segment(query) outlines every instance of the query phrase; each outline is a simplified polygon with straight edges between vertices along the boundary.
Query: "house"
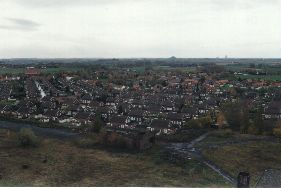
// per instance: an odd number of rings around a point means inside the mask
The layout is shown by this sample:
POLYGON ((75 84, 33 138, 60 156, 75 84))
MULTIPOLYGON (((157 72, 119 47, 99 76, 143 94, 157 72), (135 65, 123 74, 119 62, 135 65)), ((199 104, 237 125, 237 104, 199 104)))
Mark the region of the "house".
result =
POLYGON ((0 104, 0 113, 3 114, 4 112, 4 108, 8 105, 0 104))
POLYGON ((50 121, 49 117, 40 112, 37 111, 35 112, 32 114, 31 114, 30 118, 32 118, 38 120, 40 122, 44 123, 48 123, 50 121))
POLYGON ((208 108, 206 102, 204 101, 205 102, 199 101, 199 104, 197 105, 199 114, 206 114, 208 112, 208 108))
POLYGON ((154 91, 158 93, 162 91, 163 90, 163 86, 159 84, 156 84, 153 88, 154 91))
POLYGON ((30 116, 29 109, 28 107, 24 106, 20 107, 16 112, 18 120, 19 119, 25 119, 29 117, 30 116))
POLYGON ((187 119, 191 119, 195 118, 194 119, 198 118, 199 114, 198 116, 198 109, 194 107, 184 107, 183 109, 182 107, 181 113, 185 114, 184 115, 185 120, 187 119))
POLYGON ((166 102, 162 102, 161 105, 161 111, 166 112, 171 111, 175 111, 175 107, 173 103, 170 101, 164 101, 166 102))
POLYGON ((68 116, 63 115, 59 117, 58 120, 59 123, 69 123, 73 121, 73 118, 68 116))
POLYGON ((93 113, 89 112, 78 112, 75 116, 74 118, 78 121, 83 125, 91 124, 93 123, 95 119, 95 115, 93 113))
POLYGON ((141 124, 144 120, 144 112, 143 110, 135 109, 136 110, 131 110, 128 114, 127 120, 128 124, 130 122, 135 122, 139 124, 141 124))
POLYGON ((117 106, 117 110, 119 114, 122 114, 127 115, 128 114, 130 109, 130 105, 127 103, 121 103, 117 106))
POLYGON ((18 107, 11 105, 6 105, 3 109, 2 111, 5 116, 17 116, 16 111, 18 108, 18 107))
POLYGON ((41 71, 40 69, 32 67, 27 67, 25 71, 25 75, 28 76, 36 76, 40 75, 41 71))
POLYGON ((70 105, 66 110, 63 111, 67 113, 65 114, 68 116, 74 116, 83 108, 78 104, 74 104, 70 105))
POLYGON ((113 97, 109 97, 107 98, 106 99, 106 106, 115 106, 116 104, 115 99, 113 97))
POLYGON ((281 117, 281 101, 273 101, 271 102, 270 102, 266 108, 265 108, 263 116, 266 119, 280 119, 281 117))
POLYGON ((58 119, 62 114, 63 113, 59 110, 52 110, 51 109, 47 110, 44 114, 43 113, 44 117, 49 118, 49 120, 55 121, 59 120, 58 119))
POLYGON ((86 105, 90 104, 93 99, 93 98, 90 94, 86 94, 82 96, 81 99, 81 103, 84 104, 88 104, 86 105))
POLYGON ((102 120, 107 122, 112 114, 116 112, 110 107, 100 107, 97 111, 101 116, 102 120))
POLYGON ((116 115, 112 117, 107 125, 110 127, 117 128, 126 128, 128 127, 127 118, 128 117, 120 115, 116 115))
POLYGON ((56 103, 55 102, 50 100, 45 100, 47 101, 42 101, 41 105, 40 103, 40 107, 43 111, 47 111, 49 109, 55 109, 56 107, 56 103))
POLYGON ((81 123, 72 117, 67 116, 63 115, 58 118, 58 122, 62 124, 67 124, 65 123, 70 124, 76 126, 80 126, 81 124, 81 123))
POLYGON ((145 105, 143 101, 143 100, 134 99, 131 103, 131 105, 133 108, 137 108, 141 109, 141 108, 145 107, 145 105))
POLYGON ((178 113, 168 113, 166 118, 170 123, 170 125, 175 125, 180 127, 184 124, 183 115, 184 114, 178 113))
POLYGON ((172 132, 171 128, 170 130, 170 125, 169 121, 161 119, 157 119, 153 120, 151 124, 148 128, 150 131, 154 131, 157 132, 156 135, 165 134, 171 134, 172 132))
POLYGON ((60 97, 56 98, 56 99, 58 103, 59 104, 60 104, 62 109, 65 109, 73 105, 79 105, 80 103, 78 99, 74 97, 60 97))

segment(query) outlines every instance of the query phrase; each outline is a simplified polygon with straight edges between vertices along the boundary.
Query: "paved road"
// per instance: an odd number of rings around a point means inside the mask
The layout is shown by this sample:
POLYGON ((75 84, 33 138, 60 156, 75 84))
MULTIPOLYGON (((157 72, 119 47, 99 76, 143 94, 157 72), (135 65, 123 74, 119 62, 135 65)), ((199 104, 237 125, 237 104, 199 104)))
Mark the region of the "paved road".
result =
POLYGON ((22 128, 31 128, 37 136, 47 137, 59 139, 74 139, 78 137, 79 137, 79 133, 76 133, 66 129, 45 128, 41 128, 37 126, 29 124, 23 123, 12 122, 6 121, 0 121, 0 128, 13 130, 14 131, 18 131, 22 128))
POLYGON ((236 179, 232 178, 229 174, 220 168, 215 164, 209 160, 204 157, 199 150, 194 147, 195 144, 205 139, 210 133, 208 132, 195 139, 189 143, 174 143, 168 146, 167 148, 175 152, 177 152, 183 155, 187 156, 187 158, 191 158, 191 157, 195 158, 216 172, 220 175, 226 180, 231 183, 235 185, 236 183, 236 179))

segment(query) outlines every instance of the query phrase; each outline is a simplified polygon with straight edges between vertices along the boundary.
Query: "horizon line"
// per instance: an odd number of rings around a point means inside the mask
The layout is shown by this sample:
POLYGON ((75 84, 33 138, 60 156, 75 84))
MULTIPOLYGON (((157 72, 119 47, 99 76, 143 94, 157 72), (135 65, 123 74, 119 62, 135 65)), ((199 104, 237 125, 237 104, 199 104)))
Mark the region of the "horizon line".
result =
POLYGON ((120 58, 114 57, 76 57, 43 57, 16 57, 4 58, 0 58, 0 60, 4 60, 21 59, 102 59, 106 60, 111 59, 222 59, 226 60, 231 59, 281 59, 281 57, 265 57, 267 58, 259 57, 226 57, 228 58, 222 57, 178 57, 172 56, 170 57, 118 57, 120 58))

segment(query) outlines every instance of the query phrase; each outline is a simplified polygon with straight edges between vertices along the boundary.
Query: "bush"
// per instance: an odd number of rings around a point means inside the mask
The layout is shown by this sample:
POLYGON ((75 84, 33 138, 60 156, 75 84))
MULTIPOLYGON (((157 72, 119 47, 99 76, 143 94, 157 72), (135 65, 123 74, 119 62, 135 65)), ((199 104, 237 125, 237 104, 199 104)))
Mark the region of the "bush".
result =
POLYGON ((92 128, 92 131, 96 133, 99 133, 104 126, 104 122, 100 119, 100 115, 97 115, 96 118, 95 122, 92 128))
POLYGON ((280 143, 281 141, 281 129, 279 126, 278 128, 274 128, 273 131, 273 135, 278 138, 279 138, 280 143))
POLYGON ((127 143, 123 136, 120 135, 114 132, 112 133, 111 133, 108 135, 106 141, 107 139, 106 144, 109 146, 120 148, 125 148, 127 147, 127 143))
POLYGON ((94 139, 90 138, 82 138, 80 139, 74 141, 76 142, 74 142, 78 147, 83 148, 90 148, 96 145, 97 143, 94 139))
POLYGON ((201 125, 199 121, 194 119, 193 119, 189 121, 188 121, 185 126, 187 128, 193 129, 197 129, 201 128, 201 125))
POLYGON ((228 138, 234 135, 234 132, 230 129, 223 129, 225 130, 221 130, 215 133, 215 136, 219 138, 228 138))
POLYGON ((35 147, 39 145, 39 140, 37 136, 36 136, 31 128, 22 128, 19 133, 18 136, 18 141, 20 146, 25 147, 35 147))
POLYGON ((210 116, 205 116, 207 117, 201 117, 197 119, 192 119, 186 123, 185 127, 188 128, 194 129, 205 128, 210 128, 211 124, 212 124, 212 120, 210 116))

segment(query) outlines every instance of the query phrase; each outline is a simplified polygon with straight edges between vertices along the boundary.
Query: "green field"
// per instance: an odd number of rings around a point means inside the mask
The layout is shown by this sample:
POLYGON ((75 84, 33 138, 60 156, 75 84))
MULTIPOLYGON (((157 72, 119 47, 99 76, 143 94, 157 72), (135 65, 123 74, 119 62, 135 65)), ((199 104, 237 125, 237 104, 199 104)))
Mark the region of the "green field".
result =
MULTIPOLYGON (((74 72, 79 71, 85 69, 81 67, 59 67, 57 68, 51 68, 41 69, 42 73, 51 73, 68 72, 74 72)), ((10 74, 13 75, 24 74, 25 72, 25 68, 1 68, 0 71, 0 75, 10 74)))
POLYGON ((0 74, 10 74, 15 75, 24 73, 25 69, 23 68, 0 68, 0 74))
POLYGON ((42 73, 52 73, 67 72, 74 72, 83 70, 85 68, 77 67, 60 67, 56 68, 47 68, 42 70, 42 73))
MULTIPOLYGON (((267 75, 249 75, 251 74, 245 75, 236 75, 236 78, 247 79, 261 80, 272 81, 281 81, 281 68, 277 67, 266 66, 259 68, 255 68, 267 73, 267 75)), ((229 70, 235 72, 240 72, 244 73, 245 69, 248 69, 249 67, 249 65, 243 65, 237 64, 239 65, 235 65, 231 64, 233 65, 225 65, 226 70, 229 70)))
POLYGON ((11 105, 15 104, 15 101, 11 100, 1 100, 0 103, 0 105, 11 105))
POLYGON ((135 67, 129 68, 130 70, 135 71, 139 73, 144 73, 145 71, 145 67, 143 66, 139 66, 135 67))
POLYGON ((236 78, 247 79, 259 80, 272 81, 281 81, 281 75, 238 75, 240 76, 236 76, 236 78))
MULTIPOLYGON (((163 66, 152 66, 154 67, 150 67, 148 68, 156 71, 173 71, 188 72, 192 72, 196 70, 196 68, 194 67, 179 67, 163 66)), ((127 68, 130 70, 140 73, 144 73, 146 68, 145 66, 135 66, 137 67, 133 67, 127 68)))
POLYGON ((179 71, 188 72, 192 72, 196 70, 196 68, 194 67, 179 67, 163 66, 156 66, 152 68, 155 70, 161 70, 168 71, 166 70, 175 71, 179 71))

